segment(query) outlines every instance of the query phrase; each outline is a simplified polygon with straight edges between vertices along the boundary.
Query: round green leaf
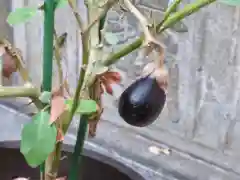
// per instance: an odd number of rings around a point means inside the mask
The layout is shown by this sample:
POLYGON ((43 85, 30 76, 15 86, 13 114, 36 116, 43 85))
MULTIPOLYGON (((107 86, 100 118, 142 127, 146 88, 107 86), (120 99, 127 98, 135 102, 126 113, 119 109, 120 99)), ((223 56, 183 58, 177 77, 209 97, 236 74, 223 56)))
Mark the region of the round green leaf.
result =
POLYGON ((14 11, 9 14, 7 20, 8 24, 13 25, 14 25, 26 22, 27 21, 37 14, 38 12, 38 8, 24 7, 22 8, 18 8, 14 11))
POLYGON ((111 45, 117 45, 119 41, 117 35, 114 34, 110 32, 106 32, 104 35, 105 39, 107 42, 108 43, 111 45))
MULTIPOLYGON (((76 113, 84 114, 87 115, 93 113, 97 111, 97 103, 93 100, 87 100, 81 99, 76 111, 76 113)), ((73 104, 73 100, 67 99, 69 100, 65 100, 65 102, 67 106, 68 109, 71 109, 73 104)))
POLYGON ((48 112, 40 111, 39 113, 34 116, 31 122, 25 125, 22 131, 21 137, 21 141, 20 150, 21 152, 24 156, 28 164, 32 167, 36 167, 40 165, 47 157, 52 151, 53 153, 54 147, 56 142, 57 130, 55 126, 49 124, 49 120, 50 116, 48 112))
POLYGON ((240 4, 240 0, 220 0, 220 2, 221 2, 228 5, 235 6, 239 6, 240 4))
POLYGON ((49 103, 52 95, 51 92, 45 91, 44 92, 43 91, 39 97, 39 100, 43 103, 49 103))

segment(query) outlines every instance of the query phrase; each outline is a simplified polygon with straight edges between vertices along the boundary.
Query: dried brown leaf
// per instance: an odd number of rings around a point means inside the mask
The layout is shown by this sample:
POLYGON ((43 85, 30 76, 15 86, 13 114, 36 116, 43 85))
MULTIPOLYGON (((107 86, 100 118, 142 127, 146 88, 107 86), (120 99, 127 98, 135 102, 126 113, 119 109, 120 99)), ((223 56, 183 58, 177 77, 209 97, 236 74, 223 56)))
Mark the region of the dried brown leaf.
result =
POLYGON ((111 80, 111 82, 118 83, 120 83, 122 79, 121 80, 121 76, 120 73, 116 72, 112 72, 110 71, 108 72, 103 75, 106 79, 111 80))
POLYGON ((51 106, 50 119, 50 123, 52 123, 56 121, 64 111, 65 111, 66 107, 64 100, 64 97, 60 96, 54 96, 51 101, 51 106))
POLYGON ((3 62, 3 76, 7 78, 11 78, 9 77, 13 74, 12 73, 17 71, 17 66, 13 58, 10 54, 6 53, 5 52, 2 56, 3 62))
POLYGON ((109 80, 104 77, 103 78, 102 76, 101 81, 104 87, 106 92, 111 95, 113 94, 113 90, 110 83, 109 84, 109 80))
POLYGON ((56 141, 58 142, 62 142, 64 140, 64 136, 63 131, 59 128, 58 127, 56 141))

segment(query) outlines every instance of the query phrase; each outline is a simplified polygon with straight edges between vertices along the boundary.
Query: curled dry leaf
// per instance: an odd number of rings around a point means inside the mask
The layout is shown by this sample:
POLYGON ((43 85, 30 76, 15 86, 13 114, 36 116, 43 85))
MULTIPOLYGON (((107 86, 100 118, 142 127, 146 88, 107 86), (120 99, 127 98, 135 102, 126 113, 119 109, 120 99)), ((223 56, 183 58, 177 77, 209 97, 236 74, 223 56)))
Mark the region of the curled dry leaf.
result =
POLYGON ((50 119, 50 123, 52 123, 56 121, 65 110, 67 108, 65 104, 65 100, 64 97, 60 96, 54 96, 51 101, 51 106, 50 119))
POLYGON ((101 80, 101 86, 104 87, 105 91, 109 94, 112 95, 113 94, 113 90, 110 83, 111 79, 110 81, 104 77, 102 77, 101 80))
POLYGON ((11 78, 9 77, 13 74, 12 73, 17 71, 17 66, 14 59, 10 54, 6 53, 5 52, 2 56, 3 62, 3 76, 7 78, 11 78))
POLYGON ((103 74, 99 77, 100 79, 102 91, 104 88, 106 92, 111 95, 113 94, 113 90, 111 86, 111 84, 115 84, 113 83, 119 84, 121 81, 122 80, 121 77, 120 73, 111 71, 109 71, 103 74))
POLYGON ((64 139, 64 135, 61 129, 59 127, 57 130, 57 134, 56 141, 58 142, 62 142, 64 139))

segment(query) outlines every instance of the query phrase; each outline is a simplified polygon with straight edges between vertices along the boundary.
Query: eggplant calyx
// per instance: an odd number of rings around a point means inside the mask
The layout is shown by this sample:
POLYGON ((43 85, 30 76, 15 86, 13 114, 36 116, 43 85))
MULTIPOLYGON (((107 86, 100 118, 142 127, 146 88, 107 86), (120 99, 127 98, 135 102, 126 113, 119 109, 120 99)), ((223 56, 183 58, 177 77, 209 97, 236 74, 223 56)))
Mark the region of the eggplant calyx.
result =
POLYGON ((163 67, 160 68, 155 66, 155 63, 150 63, 148 64, 144 67, 142 75, 143 77, 146 76, 150 76, 152 78, 156 78, 158 84, 160 88, 162 88, 165 92, 167 91, 169 78, 168 71, 163 67))

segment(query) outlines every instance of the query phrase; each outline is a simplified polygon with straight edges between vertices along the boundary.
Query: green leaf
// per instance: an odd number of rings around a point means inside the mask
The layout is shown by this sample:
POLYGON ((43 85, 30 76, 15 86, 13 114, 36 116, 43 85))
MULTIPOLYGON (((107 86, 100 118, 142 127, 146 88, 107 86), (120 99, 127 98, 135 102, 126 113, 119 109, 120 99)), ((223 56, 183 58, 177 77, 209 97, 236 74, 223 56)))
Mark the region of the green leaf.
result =
POLYGON ((68 0, 57 0, 57 4, 56 8, 61 8, 68 4, 68 0))
POLYGON ((108 44, 113 45, 117 45, 119 41, 117 35, 114 34, 110 32, 106 32, 104 35, 105 39, 106 40, 108 44))
MULTIPOLYGON (((93 113, 97 111, 97 103, 93 100, 87 100, 81 99, 76 111, 77 113, 84 114, 89 114, 93 113)), ((67 100, 65 100, 65 104, 66 104, 68 109, 70 110, 71 109, 73 104, 73 100, 69 99, 67 100)))
POLYGON ((51 125, 49 124, 49 120, 50 116, 48 112, 42 111, 39 112, 39 113, 34 116, 31 122, 25 125, 22 131, 21 137, 21 141, 20 150, 21 152, 24 156, 28 164, 32 167, 36 167, 43 163, 51 152, 53 152, 56 141, 57 131, 55 125, 51 125))
POLYGON ((220 0, 220 2, 221 2, 228 5, 235 6, 239 6, 240 4, 240 0, 220 0))
POLYGON ((45 91, 44 92, 43 91, 39 97, 39 100, 43 103, 49 103, 52 95, 51 92, 45 91))
POLYGON ((22 23, 23 23, 29 20, 38 13, 38 8, 24 7, 22 8, 18 8, 14 11, 9 14, 7 20, 8 24, 12 25, 16 25, 22 23))

